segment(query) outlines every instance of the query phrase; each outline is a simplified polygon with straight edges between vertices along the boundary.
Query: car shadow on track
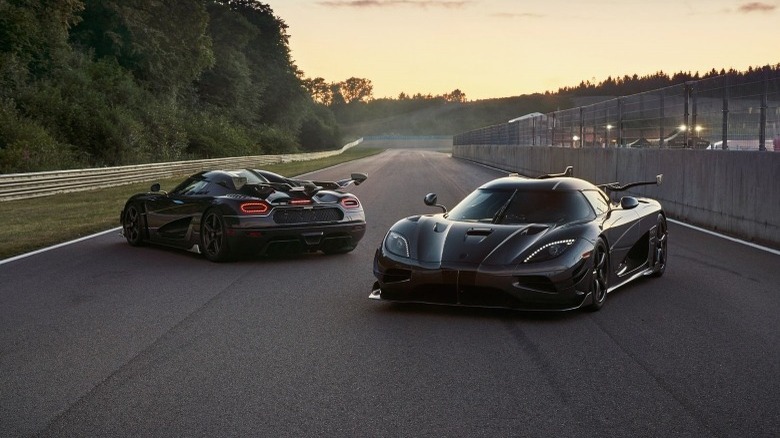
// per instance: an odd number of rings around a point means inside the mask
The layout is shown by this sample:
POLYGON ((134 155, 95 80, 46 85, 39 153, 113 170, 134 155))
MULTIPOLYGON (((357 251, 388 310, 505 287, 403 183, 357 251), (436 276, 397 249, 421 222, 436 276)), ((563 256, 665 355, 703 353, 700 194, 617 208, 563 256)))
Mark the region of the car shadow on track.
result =
POLYGON ((560 311, 527 311, 511 309, 497 308, 464 307, 429 304, 407 303, 396 303, 388 302, 379 304, 376 312, 381 312, 384 316, 396 314, 410 316, 433 316, 475 318, 500 319, 539 321, 551 321, 566 320, 586 316, 589 312, 582 310, 560 311))
POLYGON ((211 262, 202 255, 196 252, 174 247, 161 245, 145 245, 139 248, 128 247, 127 243, 121 242, 117 242, 114 247, 121 248, 119 247, 127 248, 127 250, 144 256, 169 254, 179 258, 200 261, 204 263, 217 265, 222 264, 261 263, 278 263, 319 260, 328 260, 343 257, 349 257, 349 254, 325 254, 321 252, 305 252, 283 253, 267 255, 248 253, 243 253, 237 254, 229 260, 224 262, 211 262))

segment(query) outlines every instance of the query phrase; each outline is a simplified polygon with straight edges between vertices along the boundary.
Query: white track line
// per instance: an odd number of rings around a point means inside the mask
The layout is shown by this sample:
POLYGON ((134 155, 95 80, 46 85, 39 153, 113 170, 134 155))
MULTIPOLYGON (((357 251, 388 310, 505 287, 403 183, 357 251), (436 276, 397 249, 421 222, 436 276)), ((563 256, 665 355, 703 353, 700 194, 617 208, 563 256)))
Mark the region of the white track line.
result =
POLYGON ((780 255, 780 251, 767 247, 756 244, 732 237, 715 232, 702 228, 679 221, 671 219, 668 219, 668 221, 685 227, 699 231, 703 233, 718 237, 727 240, 747 246, 767 252, 777 255, 780 255))
POLYGON ((118 232, 122 227, 118 227, 101 232, 73 240, 37 250, 27 253, 12 257, 6 259, 0 260, 0 265, 8 263, 31 256, 51 250, 55 249, 86 240, 106 234, 113 232, 118 232))
MULTIPOLYGON (((76 243, 96 237, 113 232, 118 232, 122 227, 117 227, 105 231, 48 247, 2 260, 0 260, 0 265, 8 263, 61 247, 76 243)), ((679 225, 714 236, 773 254, 780 255, 780 251, 728 236, 688 224, 672 219, 668 219, 669 222, 679 225)))

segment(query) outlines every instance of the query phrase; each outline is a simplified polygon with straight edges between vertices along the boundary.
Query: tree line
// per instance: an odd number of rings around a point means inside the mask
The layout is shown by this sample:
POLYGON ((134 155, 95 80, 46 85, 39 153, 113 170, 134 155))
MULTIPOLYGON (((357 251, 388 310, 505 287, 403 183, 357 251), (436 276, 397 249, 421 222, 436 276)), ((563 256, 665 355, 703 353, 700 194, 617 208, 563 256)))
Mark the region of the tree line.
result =
POLYGON ((600 82, 582 81, 577 85, 562 87, 557 90, 557 94, 565 94, 577 96, 623 96, 636 94, 681 84, 691 81, 695 81, 722 76, 727 77, 729 84, 740 84, 759 83, 766 77, 776 77, 780 70, 780 64, 757 67, 750 67, 744 71, 739 71, 732 68, 728 70, 722 68, 719 70, 713 69, 702 74, 698 72, 680 72, 669 74, 661 71, 651 74, 640 76, 636 74, 614 78, 610 76, 600 82))
POLYGON ((333 113, 327 106, 314 100, 305 89, 303 75, 291 59, 286 25, 268 5, 254 0, 188 0, 166 1, 140 0, 1 0, 0 5, 0 172, 18 172, 90 166, 103 166, 197 158, 318 150, 340 147, 341 135, 333 113))

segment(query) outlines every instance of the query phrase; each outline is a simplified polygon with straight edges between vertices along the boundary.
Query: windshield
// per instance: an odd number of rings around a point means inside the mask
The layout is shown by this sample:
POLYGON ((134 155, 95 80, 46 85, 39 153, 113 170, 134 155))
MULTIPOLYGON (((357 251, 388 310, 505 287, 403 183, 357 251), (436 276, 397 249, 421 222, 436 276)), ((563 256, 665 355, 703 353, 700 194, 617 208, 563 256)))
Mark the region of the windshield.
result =
POLYGON ((449 220, 509 224, 534 223, 561 223, 593 218, 595 214, 585 198, 580 192, 503 190, 489 190, 481 189, 473 192, 451 210, 447 216, 449 220))

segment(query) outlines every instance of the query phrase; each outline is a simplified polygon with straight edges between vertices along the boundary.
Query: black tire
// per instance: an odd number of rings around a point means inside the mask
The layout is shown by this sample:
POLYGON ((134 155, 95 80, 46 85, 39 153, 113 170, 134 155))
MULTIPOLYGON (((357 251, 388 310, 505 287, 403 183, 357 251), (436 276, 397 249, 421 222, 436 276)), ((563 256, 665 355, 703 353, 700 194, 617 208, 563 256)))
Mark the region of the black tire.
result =
POLYGON ((597 311, 604 305, 608 292, 609 264, 609 258, 607 246, 603 238, 598 238, 592 254, 593 264, 590 289, 592 299, 592 303, 588 306, 588 310, 593 311, 597 311))
POLYGON ((209 260, 215 262, 221 262, 230 260, 232 254, 229 248, 224 218, 218 210, 211 209, 204 214, 201 224, 201 253, 209 260))
POLYGON ((663 215, 659 215, 656 229, 655 244, 653 258, 653 271, 650 275, 653 277, 660 277, 664 274, 667 262, 668 251, 667 247, 668 233, 667 223, 665 218, 663 215))
POLYGON ((124 237, 131 246, 141 246, 145 243, 144 238, 146 232, 145 219, 142 207, 139 203, 134 202, 127 205, 124 212, 122 224, 124 237))

